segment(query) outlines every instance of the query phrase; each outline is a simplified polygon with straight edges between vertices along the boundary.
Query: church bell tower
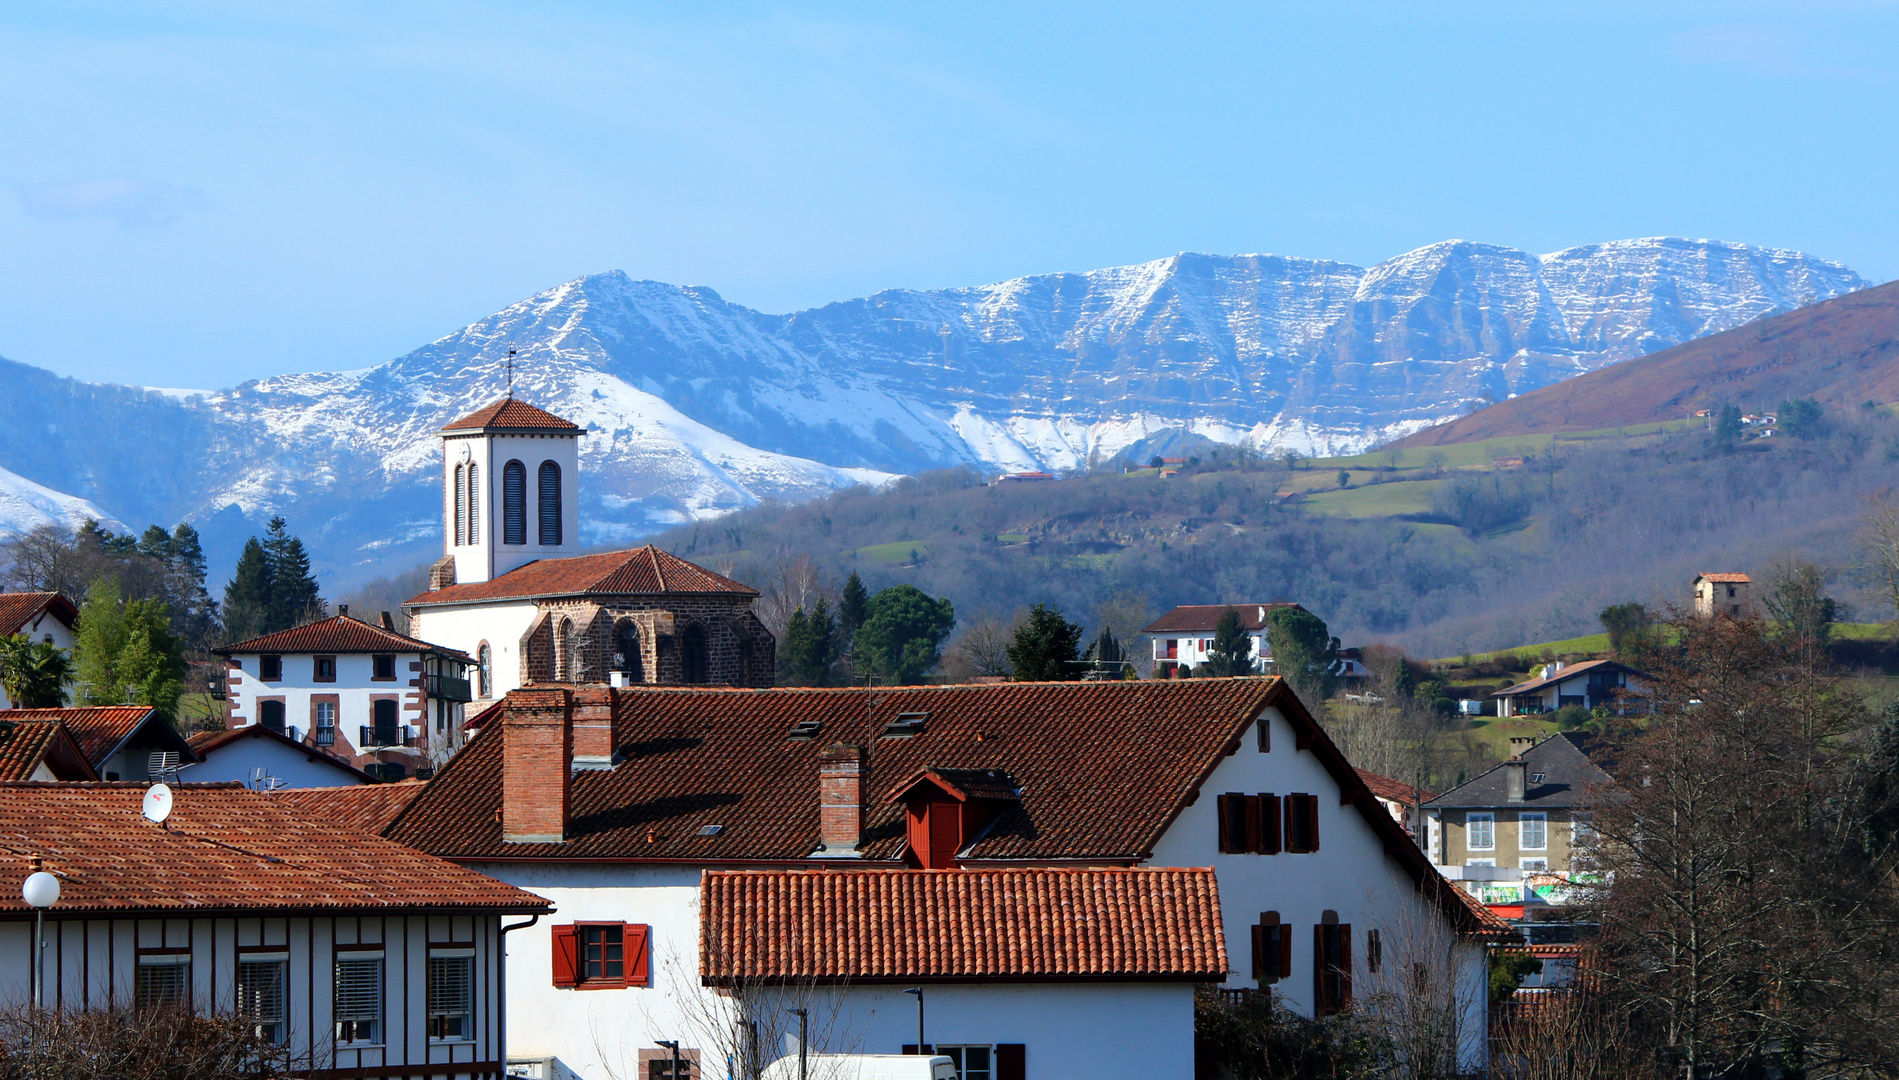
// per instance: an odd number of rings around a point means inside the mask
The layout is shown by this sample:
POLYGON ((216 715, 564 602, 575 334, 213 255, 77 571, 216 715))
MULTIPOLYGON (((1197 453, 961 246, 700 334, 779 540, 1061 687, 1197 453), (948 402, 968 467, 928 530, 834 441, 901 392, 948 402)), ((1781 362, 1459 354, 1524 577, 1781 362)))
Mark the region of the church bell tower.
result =
POLYGON ((442 428, 445 554, 453 559, 455 583, 486 582, 535 560, 574 556, 579 550, 577 502, 578 440, 585 430, 538 407, 507 397, 442 428))

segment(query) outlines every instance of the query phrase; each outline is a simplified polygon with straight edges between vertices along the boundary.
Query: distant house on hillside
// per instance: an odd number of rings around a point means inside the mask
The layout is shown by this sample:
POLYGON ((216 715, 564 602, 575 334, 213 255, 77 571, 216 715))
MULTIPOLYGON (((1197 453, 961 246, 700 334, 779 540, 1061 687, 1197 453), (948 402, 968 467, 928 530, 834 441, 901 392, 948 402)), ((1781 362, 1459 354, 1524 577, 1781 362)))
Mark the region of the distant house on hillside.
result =
POLYGON ((1706 619, 1720 613, 1739 619, 1752 613, 1751 578, 1745 573, 1705 573, 1698 574, 1693 583, 1694 608, 1697 615, 1706 619))
POLYGON ((1598 660, 1573 664, 1557 661, 1542 667, 1535 678, 1497 691, 1491 695, 1498 703, 1498 717, 1547 714, 1570 704, 1590 708, 1616 705, 1619 694, 1639 694, 1647 674, 1612 660, 1598 660))
MULTIPOLYGON (((1214 633, 1224 612, 1231 607, 1239 614, 1242 628, 1253 642, 1253 658, 1261 665, 1271 664, 1273 658, 1265 627, 1268 612, 1280 608, 1303 608, 1291 602, 1177 606, 1138 631, 1150 639, 1154 671, 1159 677, 1171 677, 1180 669, 1197 668, 1211 659, 1214 633)), ((1345 649, 1339 655, 1342 678, 1361 678, 1369 674, 1358 649, 1345 649)), ((1269 668, 1260 673, 1271 673, 1269 668)))
MULTIPOLYGON (((21 593, 0 593, 0 637, 24 636, 32 640, 49 643, 71 654, 77 610, 71 601, 57 592, 25 592, 21 593)), ((13 705, 7 697, 4 688, 0 686, 0 709, 9 708, 13 705)))
POLYGON ((997 483, 1014 482, 1033 482, 1052 481, 1057 479, 1056 475, 1041 471, 1029 471, 1023 472, 1004 474, 998 477, 997 483))

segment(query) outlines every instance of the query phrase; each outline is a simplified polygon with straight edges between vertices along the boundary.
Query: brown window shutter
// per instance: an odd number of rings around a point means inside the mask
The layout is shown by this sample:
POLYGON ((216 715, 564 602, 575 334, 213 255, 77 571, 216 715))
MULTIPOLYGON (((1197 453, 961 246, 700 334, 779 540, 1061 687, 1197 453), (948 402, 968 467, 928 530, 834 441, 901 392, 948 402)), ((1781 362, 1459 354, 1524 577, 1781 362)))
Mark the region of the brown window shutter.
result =
POLYGON ((1259 852, 1263 854, 1278 854, 1282 849, 1282 800, 1278 796, 1271 794, 1263 794, 1258 797, 1261 828, 1259 852))
POLYGON ((575 987, 578 983, 578 952, 576 926, 571 925, 552 926, 552 984, 557 987, 575 987))
POLYGON ((1268 968, 1267 926, 1262 924, 1251 927, 1252 949, 1252 976, 1256 981, 1265 978, 1268 968))
POLYGON ((1278 926, 1279 940, 1279 947, 1278 958, 1280 978, 1290 978, 1292 974, 1292 967, 1293 929, 1292 924, 1287 923, 1278 926))
POLYGON ((1026 1080, 1026 1044, 996 1044, 995 1049, 995 1080, 1026 1080))
POLYGON ((1231 815, 1229 807, 1230 801, 1234 796, 1226 794, 1217 796, 1216 805, 1216 810, 1218 818, 1218 850, 1223 853, 1232 851, 1232 838, 1230 834, 1230 827, 1231 815))
POLYGON ((1304 853, 1308 851, 1307 842, 1308 829, 1307 824, 1309 804, 1305 795, 1295 794, 1284 797, 1284 850, 1290 853, 1304 853))
POLYGON ((1341 1009, 1348 1009, 1352 1002, 1353 991, 1352 980, 1352 949, 1351 944, 1352 930, 1350 924, 1341 924, 1338 928, 1339 952, 1337 980, 1338 988, 1338 1004, 1341 1009))
POLYGON ((1244 842, 1240 849, 1247 852, 1257 852, 1261 850, 1261 801, 1255 796, 1244 796, 1244 842))
POLYGON ((623 934, 626 980, 628 986, 650 986, 650 927, 643 924, 626 924, 623 934))
POLYGON ((1320 848, 1319 825, 1319 798, 1315 795, 1305 795, 1308 805, 1308 834, 1306 838, 1306 852, 1317 852, 1320 848))
POLYGON ((1326 925, 1314 925, 1314 1012, 1316 1016, 1328 1015, 1332 1012, 1330 989, 1326 959, 1326 925))

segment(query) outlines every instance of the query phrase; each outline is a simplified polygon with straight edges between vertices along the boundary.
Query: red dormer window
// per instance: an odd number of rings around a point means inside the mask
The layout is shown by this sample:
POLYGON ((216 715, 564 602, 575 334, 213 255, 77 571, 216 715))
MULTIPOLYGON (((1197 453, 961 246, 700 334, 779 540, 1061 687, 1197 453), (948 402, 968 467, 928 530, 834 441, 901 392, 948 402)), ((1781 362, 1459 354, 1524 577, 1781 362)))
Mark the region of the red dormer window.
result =
POLYGON ((980 838, 1000 810, 1018 799, 1012 780, 1003 772, 992 770, 927 769, 893 791, 892 800, 904 803, 908 862, 923 869, 954 869, 961 851, 980 838))

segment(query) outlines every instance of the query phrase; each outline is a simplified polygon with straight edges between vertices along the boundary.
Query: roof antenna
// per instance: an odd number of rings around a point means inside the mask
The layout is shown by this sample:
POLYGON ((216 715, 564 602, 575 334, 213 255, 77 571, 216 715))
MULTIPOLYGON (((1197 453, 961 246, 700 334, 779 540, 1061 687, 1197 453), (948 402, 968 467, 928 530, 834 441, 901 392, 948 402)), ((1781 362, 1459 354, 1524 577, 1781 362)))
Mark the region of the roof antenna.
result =
POLYGON ((516 354, 516 350, 512 348, 508 350, 507 373, 507 392, 506 397, 512 399, 514 373, 514 358, 516 354))

